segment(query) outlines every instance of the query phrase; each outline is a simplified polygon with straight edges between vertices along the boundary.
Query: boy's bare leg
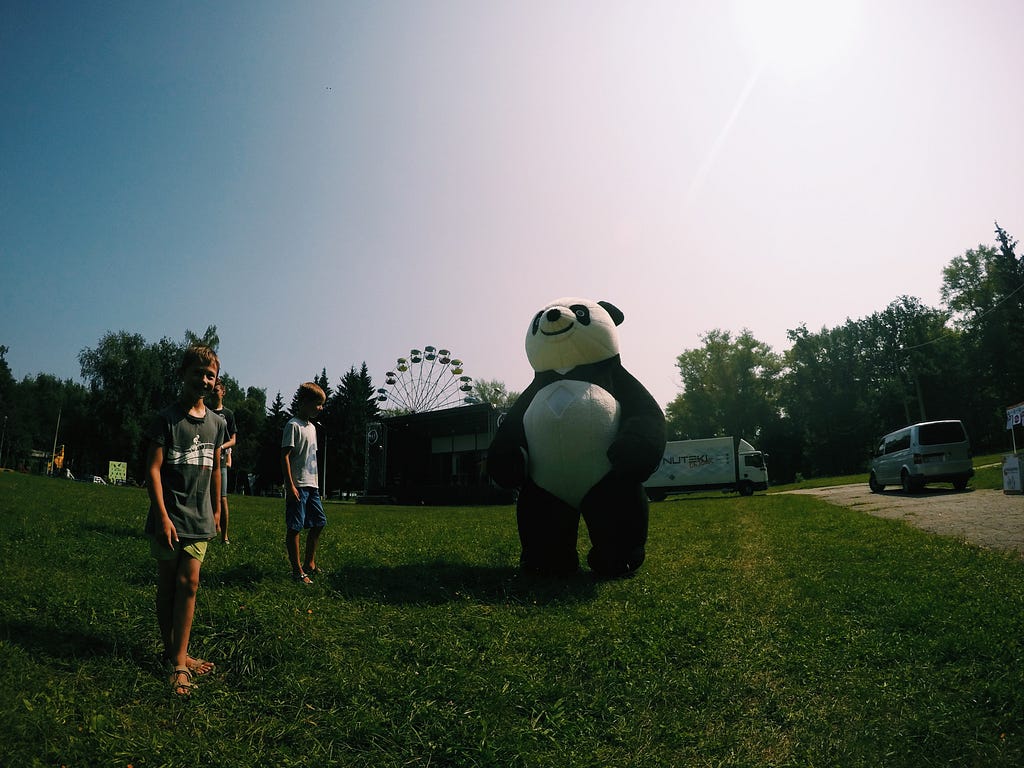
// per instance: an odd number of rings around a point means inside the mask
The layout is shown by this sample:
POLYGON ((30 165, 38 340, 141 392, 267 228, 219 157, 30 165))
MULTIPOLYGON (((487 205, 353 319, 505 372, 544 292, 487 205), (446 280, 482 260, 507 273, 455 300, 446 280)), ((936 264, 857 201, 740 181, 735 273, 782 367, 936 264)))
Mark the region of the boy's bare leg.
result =
POLYGON ((173 645, 172 637, 175 587, 177 575, 177 560, 157 560, 158 568, 158 577, 156 597, 156 608, 158 624, 164 649, 164 658, 170 659, 173 645))
POLYGON ((299 543, 300 531, 286 530, 285 545, 286 550, 292 570, 294 576, 298 576, 302 571, 299 561, 300 548, 299 543))
POLYGON ((187 652, 194 612, 201 562, 182 552, 176 560, 158 560, 157 615, 164 647, 164 657, 176 667, 186 666, 189 659, 187 652))
POLYGON ((178 564, 174 602, 172 637, 173 660, 176 666, 187 664, 189 639, 194 616, 196 596, 198 588, 201 562, 184 553, 180 558, 178 564))
POLYGON ((221 514, 220 525, 221 541, 226 543, 229 539, 228 531, 229 521, 229 516, 228 499, 226 495, 221 497, 221 514))
POLYGON ((309 570, 314 570, 316 566, 316 552, 320 536, 324 527, 315 527, 309 529, 306 540, 305 553, 305 568, 309 570))

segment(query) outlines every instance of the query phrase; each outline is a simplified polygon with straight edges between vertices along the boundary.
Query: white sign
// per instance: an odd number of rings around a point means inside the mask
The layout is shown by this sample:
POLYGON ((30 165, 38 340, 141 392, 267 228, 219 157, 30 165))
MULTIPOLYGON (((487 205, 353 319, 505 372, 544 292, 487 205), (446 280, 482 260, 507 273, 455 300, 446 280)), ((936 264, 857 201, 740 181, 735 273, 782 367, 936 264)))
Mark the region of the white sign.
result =
POLYGON ((1007 414, 1006 429, 1011 430, 1016 426, 1020 426, 1024 417, 1024 403, 1021 403, 1007 408, 1006 413, 1007 414))

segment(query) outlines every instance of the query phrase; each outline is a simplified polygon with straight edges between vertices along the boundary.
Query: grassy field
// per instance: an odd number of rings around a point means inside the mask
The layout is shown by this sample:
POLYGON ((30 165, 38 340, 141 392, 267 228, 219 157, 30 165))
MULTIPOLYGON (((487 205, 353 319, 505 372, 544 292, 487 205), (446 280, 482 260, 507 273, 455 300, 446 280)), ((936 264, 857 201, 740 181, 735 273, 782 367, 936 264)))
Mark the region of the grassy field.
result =
POLYGON ((1017 555, 987 551, 798 495, 692 496, 653 505, 648 561, 633 580, 596 583, 584 575, 558 583, 528 582, 517 576, 518 543, 510 507, 420 508, 330 505, 320 564, 330 573, 309 588, 291 583, 283 552, 281 500, 232 497, 232 546, 213 544, 202 574, 192 651, 219 664, 188 701, 175 701, 159 665, 153 600, 155 567, 140 533, 147 501, 143 491, 0 473, 0 764, 12 766, 516 766, 1020 766, 1024 761, 1024 565, 1017 555))

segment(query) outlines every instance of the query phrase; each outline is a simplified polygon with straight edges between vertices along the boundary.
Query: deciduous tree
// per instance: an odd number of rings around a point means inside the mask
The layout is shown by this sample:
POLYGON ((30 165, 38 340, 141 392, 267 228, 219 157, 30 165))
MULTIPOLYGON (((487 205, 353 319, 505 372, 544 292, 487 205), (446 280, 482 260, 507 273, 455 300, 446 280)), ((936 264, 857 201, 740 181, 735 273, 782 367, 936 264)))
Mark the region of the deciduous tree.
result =
POLYGON ((734 339, 729 331, 716 329, 702 335, 702 348, 684 351, 677 359, 683 390, 667 407, 669 439, 687 439, 727 435, 754 439, 767 424, 778 418, 777 391, 782 359, 767 345, 757 340, 746 328, 734 339))
POLYGON ((509 408, 519 396, 520 392, 509 391, 504 382, 499 380, 473 379, 473 395, 477 401, 490 403, 497 408, 509 408))

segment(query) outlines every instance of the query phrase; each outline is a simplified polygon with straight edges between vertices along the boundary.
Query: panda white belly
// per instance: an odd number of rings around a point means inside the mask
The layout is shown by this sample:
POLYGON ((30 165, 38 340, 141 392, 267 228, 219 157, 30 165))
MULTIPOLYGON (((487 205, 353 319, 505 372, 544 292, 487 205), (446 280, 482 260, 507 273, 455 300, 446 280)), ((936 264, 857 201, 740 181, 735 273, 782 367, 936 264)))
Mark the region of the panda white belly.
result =
POLYGON ((528 473, 534 482, 578 510, 584 496, 611 468, 606 452, 618 430, 620 418, 620 405, 613 395, 603 388, 585 381, 562 380, 546 386, 536 394, 526 411, 523 420, 528 449, 528 473))

